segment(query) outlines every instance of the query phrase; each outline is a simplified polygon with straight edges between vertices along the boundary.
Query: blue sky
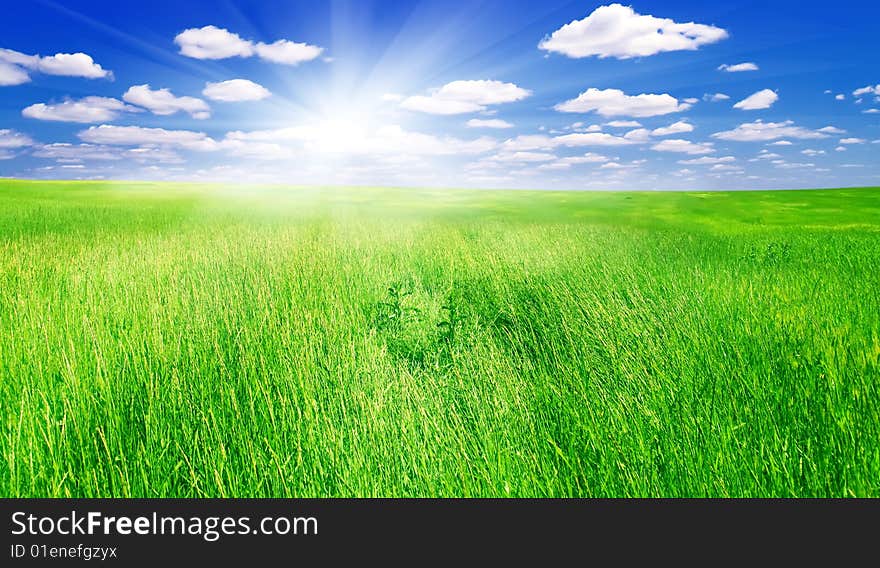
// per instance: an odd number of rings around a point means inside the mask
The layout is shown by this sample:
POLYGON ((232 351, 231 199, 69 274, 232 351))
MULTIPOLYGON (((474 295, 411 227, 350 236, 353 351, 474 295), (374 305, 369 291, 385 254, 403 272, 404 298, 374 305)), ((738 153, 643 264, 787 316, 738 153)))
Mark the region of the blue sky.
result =
POLYGON ((27 178, 181 180, 333 184, 584 189, 741 189, 880 185, 880 64, 876 38, 880 36, 880 5, 875 2, 640 2, 620 4, 573 1, 418 1, 242 2, 156 1, 149 4, 70 0, 9 2, 0 24, 0 176, 27 178))

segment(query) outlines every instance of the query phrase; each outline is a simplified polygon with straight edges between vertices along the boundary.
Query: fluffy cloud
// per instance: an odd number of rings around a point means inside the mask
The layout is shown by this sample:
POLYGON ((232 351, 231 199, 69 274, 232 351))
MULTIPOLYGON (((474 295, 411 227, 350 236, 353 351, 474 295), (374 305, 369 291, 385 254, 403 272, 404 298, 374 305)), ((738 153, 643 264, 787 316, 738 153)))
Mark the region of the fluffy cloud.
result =
POLYGON ((173 41, 180 47, 180 53, 191 58, 215 60, 236 57, 249 57, 256 55, 265 60, 290 65, 294 65, 318 58, 324 50, 320 47, 282 39, 270 44, 253 42, 225 29, 210 25, 205 27, 187 29, 177 35, 173 41))
POLYGON ((684 160, 681 160, 677 163, 687 165, 711 165, 735 162, 736 158, 732 156, 717 157, 703 156, 703 157, 684 160))
POLYGON ((529 96, 531 92, 512 83, 508 83, 492 80, 460 80, 448 83, 428 96, 412 96, 403 100, 399 105, 404 109, 432 114, 445 115, 463 114, 485 110, 490 105, 519 101, 529 96))
POLYGON ((561 112, 585 113, 594 111, 603 116, 615 116, 648 117, 680 112, 688 109, 692 106, 687 103, 681 103, 674 97, 668 94, 642 94, 631 96, 618 89, 609 89, 601 90, 594 88, 590 88, 574 99, 558 104, 554 108, 561 112))
POLYGON ((845 95, 843 94, 838 94, 835 96, 835 100, 845 100, 845 95))
POLYGON ((605 123, 608 126, 619 128, 638 128, 643 125, 637 121, 627 120, 615 120, 605 123))
POLYGON ((873 86, 869 85, 865 87, 857 89, 853 91, 853 96, 857 97, 865 95, 872 94, 880 96, 880 84, 873 86))
POLYGON ((779 123, 758 121, 742 124, 732 130, 714 133, 712 137, 724 140, 741 141, 770 141, 782 138, 811 139, 828 138, 826 132, 810 130, 796 125, 791 121, 777 122, 779 123))
POLYGON ((755 63, 751 62, 742 63, 731 65, 724 64, 720 65, 717 69, 721 71, 730 72, 737 72, 756 71, 760 69, 755 63))
POLYGON ((51 56, 29 55, 7 49, 0 49, 0 86, 9 86, 22 84, 30 81, 29 71, 51 75, 89 78, 91 79, 112 77, 112 73, 93 61, 91 56, 80 52, 71 54, 65 53, 58 53, 51 56))
POLYGON ((707 154, 715 151, 711 143, 696 143, 681 139, 666 139, 650 147, 652 150, 662 152, 672 152, 692 154, 707 154))
POLYGON ((249 80, 243 79, 235 79, 214 83, 207 83, 205 89, 201 92, 206 97, 213 100, 225 102, 252 101, 265 99, 271 96, 271 92, 263 86, 249 80))
POLYGON ((854 144, 862 144, 866 142, 864 139, 851 137, 849 138, 844 138, 839 140, 839 144, 843 145, 854 144))
POLYGON ((0 129, 0 148, 6 149, 26 147, 26 146, 30 146, 34 143, 29 137, 16 131, 9 129, 0 129))
POLYGON ((291 65, 296 65, 300 63, 310 61, 319 57, 324 50, 320 47, 303 43, 294 42, 287 40, 279 40, 271 44, 260 43, 256 44, 255 48, 257 55, 263 59, 276 63, 291 65))
POLYGON ((482 128, 503 129, 512 128, 514 125, 506 121, 499 119, 472 119, 467 121, 466 126, 470 128, 482 128))
POLYGON ((123 96, 124 101, 146 108, 156 115, 171 115, 181 111, 188 112, 194 119, 205 119, 210 117, 210 108, 203 100, 190 96, 177 97, 167 88, 152 90, 148 84, 130 87, 123 96))
POLYGON ((596 56, 601 58, 614 57, 621 59, 653 55, 662 52, 697 49, 703 45, 717 42, 728 37, 727 31, 717 27, 692 22, 678 23, 670 19, 638 14, 630 7, 615 3, 607 6, 600 6, 584 19, 572 21, 542 40, 539 45, 540 49, 560 53, 573 58, 596 56))
POLYGON ((77 100, 66 100, 60 103, 40 103, 29 106, 22 110, 22 116, 39 120, 84 123, 92 123, 113 121, 123 112, 138 112, 139 110, 116 99, 103 97, 90 96, 77 100))
POLYGON ((95 144, 130 146, 162 145, 173 147, 179 147, 191 150, 208 151, 219 149, 218 144, 204 133, 185 130, 168 130, 160 128, 147 128, 135 126, 123 126, 101 125, 91 127, 78 133, 78 137, 85 142, 95 144))
POLYGON ((769 108, 771 106, 779 99, 778 94, 769 89, 763 89, 734 104, 733 108, 744 110, 756 110, 769 108))
POLYGON ((653 130, 651 134, 655 136, 665 136, 674 134, 690 132, 694 130, 694 126, 691 124, 684 121, 678 121, 666 127, 661 127, 653 130))
POLYGON ((805 149, 800 152, 805 155, 810 156, 822 155, 826 153, 824 150, 805 149))

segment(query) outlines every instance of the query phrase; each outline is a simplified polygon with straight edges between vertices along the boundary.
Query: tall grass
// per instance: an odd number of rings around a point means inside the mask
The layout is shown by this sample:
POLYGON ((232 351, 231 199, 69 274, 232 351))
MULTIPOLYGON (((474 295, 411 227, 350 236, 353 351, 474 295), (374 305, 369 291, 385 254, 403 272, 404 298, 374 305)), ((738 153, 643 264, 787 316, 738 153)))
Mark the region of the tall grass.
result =
POLYGON ((0 182, 0 496, 879 496, 880 480, 880 189, 768 193, 628 194, 257 188, 140 184, 0 182))

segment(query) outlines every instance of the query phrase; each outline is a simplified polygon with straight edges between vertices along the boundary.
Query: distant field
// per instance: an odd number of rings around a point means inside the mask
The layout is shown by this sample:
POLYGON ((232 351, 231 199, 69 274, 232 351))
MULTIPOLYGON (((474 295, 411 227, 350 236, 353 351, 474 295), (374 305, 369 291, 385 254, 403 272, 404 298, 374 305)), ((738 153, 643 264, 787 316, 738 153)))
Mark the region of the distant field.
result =
POLYGON ((613 193, 261 188, 158 184, 0 182, 0 497, 78 496, 880 496, 880 189, 723 193, 613 193))

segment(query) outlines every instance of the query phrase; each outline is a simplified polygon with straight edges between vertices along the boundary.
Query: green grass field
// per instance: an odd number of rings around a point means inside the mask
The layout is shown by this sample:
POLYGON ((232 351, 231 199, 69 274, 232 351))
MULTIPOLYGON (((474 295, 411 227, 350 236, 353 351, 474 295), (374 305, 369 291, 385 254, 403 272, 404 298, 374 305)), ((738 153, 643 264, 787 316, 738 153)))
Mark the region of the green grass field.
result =
POLYGON ((880 496, 880 189, 723 193, 616 193, 260 188, 132 183, 28 182, 0 180, 0 496, 193 496, 880 496))

